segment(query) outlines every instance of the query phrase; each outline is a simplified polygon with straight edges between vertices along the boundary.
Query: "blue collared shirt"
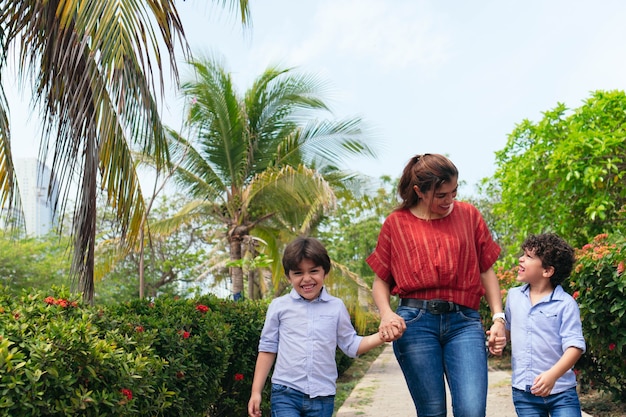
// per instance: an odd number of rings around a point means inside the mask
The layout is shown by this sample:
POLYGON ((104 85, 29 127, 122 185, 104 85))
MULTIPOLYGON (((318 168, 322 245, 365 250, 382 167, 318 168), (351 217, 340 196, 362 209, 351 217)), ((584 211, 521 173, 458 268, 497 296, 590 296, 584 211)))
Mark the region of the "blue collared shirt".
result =
MULTIPOLYGON (((579 308, 573 297, 566 293, 559 284, 551 293, 533 306, 531 302, 529 292, 530 286, 527 284, 519 287, 511 288, 508 292, 505 311, 507 323, 507 328, 511 333, 512 359, 512 384, 514 388, 525 390, 527 386, 532 385, 534 380, 539 374, 548 370, 561 358, 565 350, 570 347, 578 348, 585 352, 586 346, 582 331, 579 308)), ((556 382, 551 394, 556 394, 576 386, 576 376, 571 368, 560 378, 556 382)))
POLYGON ((311 397, 335 395, 336 389, 337 370, 335 356, 337 345, 347 356, 356 357, 362 337, 357 335, 351 323, 349 314, 342 300, 328 294, 324 287, 319 297, 311 301, 304 300, 294 289, 288 294, 273 300, 268 309, 258 351, 276 353, 277 357, 272 376, 272 383, 284 385, 305 393, 311 397))

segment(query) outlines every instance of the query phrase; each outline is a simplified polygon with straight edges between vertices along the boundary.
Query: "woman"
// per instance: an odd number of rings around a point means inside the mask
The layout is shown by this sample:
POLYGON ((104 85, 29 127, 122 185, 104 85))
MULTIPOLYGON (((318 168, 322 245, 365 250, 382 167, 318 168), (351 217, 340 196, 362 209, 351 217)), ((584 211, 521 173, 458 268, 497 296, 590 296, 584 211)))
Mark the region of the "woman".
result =
POLYGON ((373 287, 373 296, 381 316, 380 332, 386 341, 393 341, 394 352, 402 369, 419 417, 446 416, 445 374, 451 393, 454 416, 484 417, 486 412, 487 378, 487 352, 485 346, 485 336, 478 310, 481 298, 484 294, 493 315, 493 324, 489 332, 489 350, 495 354, 501 354, 506 342, 504 317, 499 283, 492 266, 500 254, 500 248, 493 240, 485 222, 476 207, 464 202, 456 202, 458 170, 446 156, 435 154, 415 155, 406 165, 398 186, 401 203, 384 221, 376 248, 366 260, 376 275, 373 287), (400 304, 395 314, 389 305, 391 294, 400 296, 400 304))

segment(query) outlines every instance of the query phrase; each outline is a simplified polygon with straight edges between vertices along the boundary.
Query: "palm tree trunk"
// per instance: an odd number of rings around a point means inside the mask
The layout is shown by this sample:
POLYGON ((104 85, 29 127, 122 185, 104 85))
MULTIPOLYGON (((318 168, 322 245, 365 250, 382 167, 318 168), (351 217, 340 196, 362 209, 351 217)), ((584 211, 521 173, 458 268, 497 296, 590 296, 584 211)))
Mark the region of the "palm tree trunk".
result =
MULTIPOLYGON (((233 298, 236 302, 242 298, 243 286, 243 270, 241 267, 231 266, 230 269, 230 273, 232 281, 232 292, 233 298)), ((232 233, 230 241, 230 261, 237 261, 241 260, 242 256, 241 243, 242 240, 240 236, 234 233, 232 233)))
POLYGON ((95 233, 96 231, 96 195, 97 185, 98 163, 99 159, 95 136, 95 134, 90 136, 86 139, 85 156, 85 162, 83 180, 82 195, 79 208, 79 214, 75 221, 76 226, 74 231, 75 247, 75 254, 72 268, 74 272, 78 277, 79 290, 83 295, 83 301, 87 304, 93 304, 94 290, 95 233))

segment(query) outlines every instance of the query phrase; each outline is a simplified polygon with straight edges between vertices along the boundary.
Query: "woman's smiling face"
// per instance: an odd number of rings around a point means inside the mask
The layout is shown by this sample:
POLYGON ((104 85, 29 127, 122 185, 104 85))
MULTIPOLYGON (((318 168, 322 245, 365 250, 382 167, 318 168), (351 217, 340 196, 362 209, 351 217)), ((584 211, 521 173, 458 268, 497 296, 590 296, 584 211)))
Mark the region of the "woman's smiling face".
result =
POLYGON ((423 193, 416 189, 421 203, 425 205, 430 216, 430 218, 439 218, 447 216, 452 209, 456 198, 458 187, 458 181, 456 176, 449 181, 444 183, 436 190, 433 189, 423 193))

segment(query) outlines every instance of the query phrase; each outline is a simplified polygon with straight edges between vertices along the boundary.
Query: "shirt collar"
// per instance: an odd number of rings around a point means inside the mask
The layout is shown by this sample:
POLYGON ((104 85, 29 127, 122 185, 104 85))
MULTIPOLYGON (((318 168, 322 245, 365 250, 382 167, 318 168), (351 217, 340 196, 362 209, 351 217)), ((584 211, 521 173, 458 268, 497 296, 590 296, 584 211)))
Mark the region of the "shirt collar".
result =
MULTIPOLYGON (((322 289, 319 296, 310 302, 321 301, 328 302, 331 298, 330 294, 327 292, 325 287, 322 287, 322 289)), ((300 296, 295 289, 292 288, 289 294, 292 299, 297 300, 306 300, 300 296)))
MULTIPOLYGON (((561 285, 557 285, 553 290, 550 296, 548 301, 557 300, 562 300, 565 298, 565 294, 566 294, 562 286, 561 285)), ((530 285, 529 284, 525 284, 521 290, 527 296, 529 296, 530 285)))

